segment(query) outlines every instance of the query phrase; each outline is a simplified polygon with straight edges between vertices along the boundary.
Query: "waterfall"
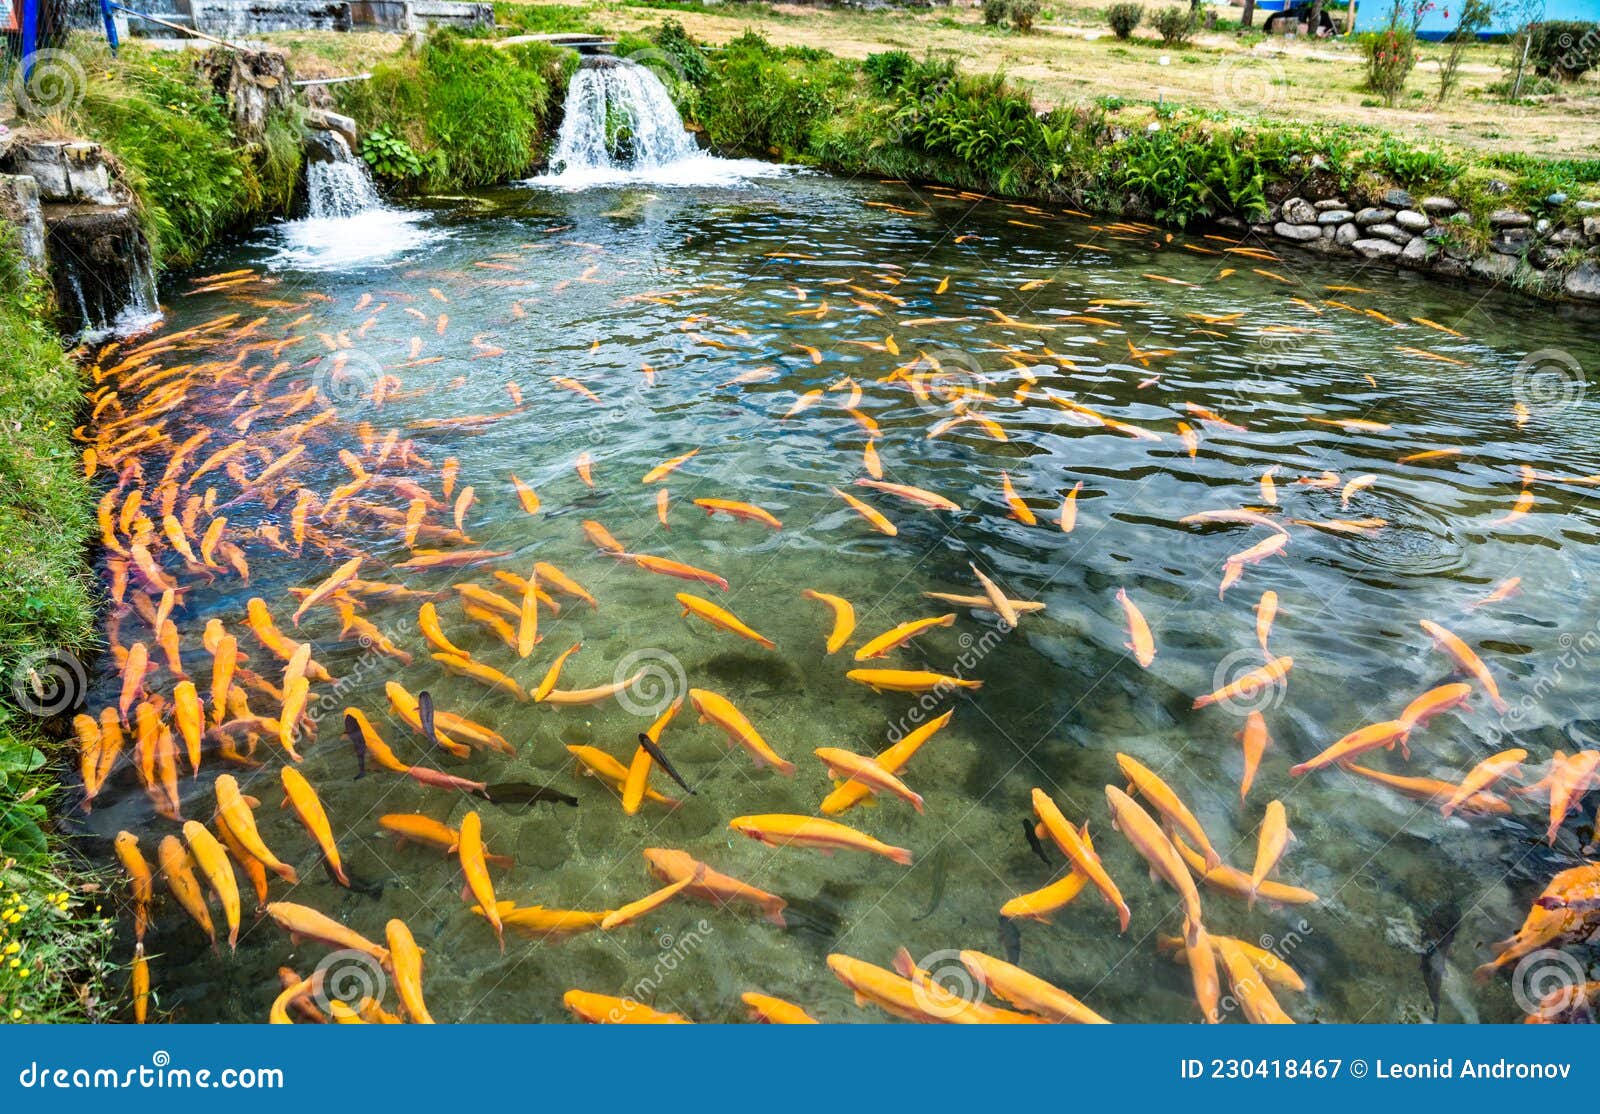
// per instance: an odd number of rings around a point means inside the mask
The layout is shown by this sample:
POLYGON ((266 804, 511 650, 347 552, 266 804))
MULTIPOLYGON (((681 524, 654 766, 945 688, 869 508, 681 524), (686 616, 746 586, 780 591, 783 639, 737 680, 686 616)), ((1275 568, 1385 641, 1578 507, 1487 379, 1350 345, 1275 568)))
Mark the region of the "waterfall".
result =
POLYGON ((142 331, 161 319, 151 252, 135 215, 124 206, 94 206, 68 209, 48 220, 47 244, 57 305, 65 331, 91 343, 142 331))
POLYGON ((564 113, 548 173, 532 180, 536 183, 570 189, 637 182, 661 185, 705 185, 779 173, 781 168, 754 160, 724 160, 700 151, 693 135, 686 129, 666 87, 650 69, 629 60, 607 56, 586 57, 569 82, 564 113))
POLYGON ((355 158, 343 136, 333 131, 317 130, 310 133, 308 140, 311 156, 306 167, 306 185, 309 213, 311 219, 338 219, 355 217, 366 210, 384 207, 364 163, 355 158))
POLYGON ((434 232, 418 226, 424 214, 384 204, 363 162, 355 156, 343 135, 332 130, 312 129, 306 134, 306 216, 274 227, 271 234, 278 247, 272 265, 307 270, 337 270, 380 263, 400 256, 430 239, 434 232))

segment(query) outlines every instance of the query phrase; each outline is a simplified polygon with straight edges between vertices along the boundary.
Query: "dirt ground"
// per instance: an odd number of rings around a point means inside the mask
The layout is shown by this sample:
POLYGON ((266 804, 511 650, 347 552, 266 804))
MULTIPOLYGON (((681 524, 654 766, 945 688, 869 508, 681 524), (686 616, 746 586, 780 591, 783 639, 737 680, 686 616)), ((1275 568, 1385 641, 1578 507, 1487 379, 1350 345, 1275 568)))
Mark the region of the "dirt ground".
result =
MULTIPOLYGON (((985 28, 976 9, 960 7, 882 12, 726 3, 727 15, 611 4, 595 8, 597 21, 619 31, 645 29, 670 15, 701 40, 720 44, 754 27, 776 44, 821 46, 847 58, 898 47, 916 54, 952 54, 973 71, 1000 70, 1035 87, 1041 106, 1106 95, 1171 101, 1277 118, 1372 124, 1414 139, 1432 137, 1474 147, 1578 158, 1600 158, 1600 83, 1593 74, 1564 93, 1515 107, 1486 92, 1512 61, 1506 46, 1488 44, 1469 47, 1459 89, 1441 108, 1435 104, 1441 46, 1424 45, 1424 59, 1411 78, 1403 107, 1386 109, 1360 88, 1364 72, 1358 46, 1345 38, 1313 42, 1275 37, 1246 49, 1230 34, 1201 34, 1190 47, 1166 50, 1146 27, 1130 42, 1118 43, 1105 25, 1099 5, 1058 0, 1034 34, 1022 35, 985 28)), ((1218 8, 1219 14, 1237 20, 1239 9, 1218 8)))

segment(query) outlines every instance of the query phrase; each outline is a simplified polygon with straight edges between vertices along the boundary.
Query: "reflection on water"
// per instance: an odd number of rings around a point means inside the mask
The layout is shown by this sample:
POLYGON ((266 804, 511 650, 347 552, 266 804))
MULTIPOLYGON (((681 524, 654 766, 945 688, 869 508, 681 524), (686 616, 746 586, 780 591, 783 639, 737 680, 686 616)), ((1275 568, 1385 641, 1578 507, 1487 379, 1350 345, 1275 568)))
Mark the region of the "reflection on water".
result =
MULTIPOLYGON (((887 966, 895 949, 1010 952, 1114 1021, 1196 1021, 1188 972, 1156 948, 1181 928, 1177 902, 1109 825, 1103 791, 1123 751, 1158 771, 1187 802, 1227 861, 1249 871, 1265 802, 1281 797, 1296 835, 1277 877, 1320 894, 1319 904, 1282 910, 1203 890, 1209 930, 1282 949, 1309 987, 1281 1001, 1302 1022, 1425 1019, 1490 1019, 1515 1016, 1504 980, 1474 986, 1469 975, 1589 833, 1572 823, 1551 850, 1540 803, 1499 818, 1454 818, 1337 769, 1291 779, 1286 768, 1453 675, 1417 624, 1435 619, 1479 649, 1512 707, 1500 718, 1480 694, 1371 766, 1450 780, 1500 746, 1527 747, 1530 767, 1583 746, 1595 685, 1571 647, 1596 625, 1592 489, 1549 479, 1600 473, 1595 405, 1571 398, 1518 410, 1515 369, 1527 351, 1556 348, 1600 367, 1592 325, 1540 307, 1347 264, 1233 255, 1227 243, 891 185, 851 185, 812 176, 695 190, 499 191, 475 207, 406 225, 409 243, 351 230, 297 255, 295 225, 208 268, 273 267, 267 280, 172 299, 175 331, 231 314, 268 319, 243 338, 216 326, 163 358, 204 368, 185 400, 187 420, 215 431, 208 452, 246 434, 250 477, 294 447, 272 435, 334 402, 337 416, 298 435, 306 450, 269 490, 240 493, 224 467, 211 478, 252 578, 191 576, 176 615, 189 668, 210 674, 200 631, 217 617, 267 678, 281 668, 244 625, 252 595, 339 680, 312 688, 318 728, 301 768, 325 802, 356 891, 331 884, 277 788, 278 746, 262 742, 260 771, 236 768, 267 844, 301 870, 299 887, 272 881, 273 898, 311 905, 380 942, 389 917, 403 917, 425 949, 428 1005, 439 1020, 560 1021, 566 989, 631 994, 701 1021, 739 1020, 749 989, 791 999, 826 1021, 874 1020, 826 970, 835 950, 887 966), (613 909, 654 889, 641 850, 675 847, 790 901, 787 930, 751 910, 677 899, 633 926, 534 945, 511 935, 505 955, 464 902, 454 860, 381 833, 379 815, 415 811, 456 826, 476 808, 490 849, 516 861, 494 879, 501 898, 565 909, 613 909), (570 644, 562 689, 609 684, 628 655, 654 651, 657 687, 631 700, 565 708, 525 703, 439 668, 417 628, 419 600, 360 594, 361 615, 414 656, 409 666, 343 639, 335 609, 314 606, 293 629, 294 596, 343 562, 347 546, 366 555, 361 576, 430 595, 451 641, 530 687, 570 644), (841 819, 917 856, 909 870, 874 855, 766 848, 727 829, 735 815, 814 811, 830 786, 815 747, 869 753, 948 706, 955 716, 902 772, 927 813, 890 798, 841 819), (652 712, 685 684, 726 694, 799 774, 763 770, 685 708, 663 742, 696 794, 628 818, 604 784, 577 777, 564 744, 596 746, 627 763, 652 712), (1055 877, 1022 837, 1035 785, 1090 832, 1134 912, 1127 935, 1092 889, 1044 923, 997 926, 1000 904, 1055 877), (598 598, 539 615, 541 643, 525 661, 463 612, 458 584, 509 591, 494 571, 526 572, 538 560, 563 568, 598 598), (400 757, 487 782, 552 783, 581 804, 502 807, 374 769, 361 779, 339 726, 346 705, 361 708, 400 757), (1008 636, 969 607, 876 664, 850 661, 853 647, 898 623, 947 611, 923 592, 977 594, 972 561, 1013 597, 1045 605, 1008 636), (461 570, 403 571, 407 482, 439 501, 426 522, 448 531, 462 486, 475 489, 463 529, 502 560, 461 570), (444 758, 392 716, 383 686, 392 679, 504 734, 517 753, 444 758), (1267 588, 1281 598, 1270 645, 1296 662, 1286 687, 1195 712, 1192 699, 1260 662, 1254 608, 1267 588), (983 689, 938 701, 871 692, 843 675, 860 664, 952 671, 967 662, 983 689), (1292 539, 1217 598, 1226 559, 1270 533, 1246 524, 1181 524, 1183 515, 1245 506, 1273 516, 1292 539), (338 449, 393 484, 309 520, 311 543, 298 558, 273 550, 262 526, 290 548, 299 489, 326 500, 355 474, 338 449), (728 593, 663 578, 596 554, 582 522, 599 521, 626 546, 721 573, 728 593), (778 645, 774 652, 678 614, 677 590, 710 596, 778 645), (870 438, 887 480, 931 489, 962 508, 938 513, 856 485, 870 438), (1239 731, 1250 708, 1264 712, 1273 740, 1242 806, 1239 731), (852 600, 860 623, 850 649, 824 654, 832 616, 805 588, 852 600), (1143 609, 1158 651, 1148 670, 1128 655, 1119 587, 1143 609), (783 529, 700 513, 692 498, 746 499, 774 513, 783 529), (899 528, 888 538, 837 499, 836 485, 864 498, 899 528), (375 463, 392 428, 421 461, 375 463), (316 381, 323 401, 290 417, 282 403, 316 381), (1007 508, 1002 472, 1039 521, 1026 526, 1007 508), (1536 474, 1533 506, 1508 522, 1527 466, 1536 474), (698 448, 659 485, 639 482, 649 468, 698 448), (1058 526, 1064 496, 1080 483, 1072 532, 1058 526), (539 493, 539 513, 524 512, 511 474, 539 493), (453 456, 460 472, 446 501, 439 470, 453 456), (1512 576, 1520 592, 1474 606, 1512 576), (669 490, 668 528, 657 519, 656 487, 669 490)), ((249 916, 237 956, 214 955, 170 900, 149 940, 161 1006, 180 1020, 263 1020, 284 964, 306 974, 327 951, 249 916)), ((171 831, 123 768, 82 821, 95 849, 124 827, 153 845, 171 831)), ((218 758, 181 784, 185 815, 209 818, 218 758)), ((117 700, 119 679, 107 661, 93 710, 117 700)), ((132 612, 119 623, 122 644, 150 636, 132 612)), ((165 466, 153 449, 142 469, 151 486, 165 466)))

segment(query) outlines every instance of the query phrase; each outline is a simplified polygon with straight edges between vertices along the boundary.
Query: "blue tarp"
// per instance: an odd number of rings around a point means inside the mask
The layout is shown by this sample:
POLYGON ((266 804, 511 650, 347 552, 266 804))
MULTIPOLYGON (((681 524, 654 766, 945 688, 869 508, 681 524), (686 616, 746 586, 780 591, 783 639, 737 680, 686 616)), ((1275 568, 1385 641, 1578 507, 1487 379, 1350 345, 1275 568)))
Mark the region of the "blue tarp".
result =
MULTIPOLYGON (((1600 0, 1501 0, 1495 4, 1495 16, 1484 36, 1511 34, 1531 22, 1555 20, 1576 20, 1600 22, 1600 0)), ((1433 9, 1424 15, 1419 30, 1420 37, 1436 41, 1456 29, 1461 10, 1460 0, 1436 0, 1433 9)), ((1355 30, 1359 32, 1380 30, 1389 25, 1396 0, 1362 0, 1357 4, 1355 30)), ((1402 23, 1408 23, 1413 0, 1401 0, 1402 23)))

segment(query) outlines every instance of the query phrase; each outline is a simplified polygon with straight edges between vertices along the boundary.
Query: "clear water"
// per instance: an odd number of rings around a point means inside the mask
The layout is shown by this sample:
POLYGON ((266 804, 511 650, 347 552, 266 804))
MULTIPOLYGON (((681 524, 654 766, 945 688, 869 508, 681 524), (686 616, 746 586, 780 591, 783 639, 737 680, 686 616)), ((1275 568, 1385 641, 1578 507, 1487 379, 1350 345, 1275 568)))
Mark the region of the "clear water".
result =
MULTIPOLYGON (((1503 1020, 1517 1016, 1506 979, 1475 986, 1470 975, 1590 833, 1573 821, 1549 850, 1540 804, 1501 819, 1454 819, 1336 770, 1291 780, 1287 767, 1453 675, 1417 624, 1439 620, 1480 650, 1515 711, 1504 723, 1535 764, 1583 745, 1596 685, 1580 650, 1600 619, 1591 488, 1541 482, 1529 516, 1500 526, 1520 487, 1519 465, 1562 477, 1600 472, 1595 402, 1570 383, 1517 374, 1527 352, 1560 348, 1588 370, 1600 365, 1594 324, 1554 308, 1338 262, 1215 255, 1227 245, 897 185, 794 176, 726 189, 504 190, 453 203, 419 222, 427 238, 383 266, 297 267, 264 242, 206 261, 207 272, 273 265, 260 286, 171 298, 173 331, 229 314, 269 317, 251 340, 304 336, 267 393, 282 397, 314 381, 326 337, 350 339, 355 382, 326 381, 338 420, 318 427, 271 508, 248 496, 227 508, 231 529, 287 522, 295 483, 324 495, 349 476, 335 454, 394 427, 433 465, 409 475, 438 495, 438 466, 452 454, 479 498, 464 520, 475 542, 511 553, 494 567, 410 574, 385 569, 409 556, 395 527, 322 526, 369 557, 363 575, 436 593, 449 637, 528 686, 574 641, 562 687, 605 684, 628 654, 657 649, 679 662, 688 682, 729 696, 800 772, 792 781, 760 769, 686 709, 665 733, 666 750, 699 793, 679 809, 626 817, 607 788, 576 776, 563 743, 593 744, 626 761, 648 719, 613 702, 569 710, 521 703, 437 668, 415 626, 417 604, 371 600, 364 615, 417 657, 406 667, 339 640, 332 610, 314 609, 299 629, 340 682, 301 767, 325 801, 347 863, 380 897, 329 884, 307 836, 278 804, 276 748, 246 783, 266 842, 303 872, 299 888, 272 881, 273 899, 306 903, 381 942, 388 917, 403 917, 426 949, 427 999, 441 1021, 562 1021, 565 989, 630 994, 701 1021, 739 1020, 746 989, 787 997, 828 1021, 872 1021, 823 965, 834 950, 887 966, 901 944, 917 958, 967 946, 1002 955, 997 908, 1053 879, 1019 832, 1034 785, 1084 820, 1134 910, 1128 935, 1091 891, 1044 924, 1020 925, 1020 962, 1118 1022, 1197 1021, 1186 970, 1157 953, 1156 937, 1179 931, 1176 901, 1110 827, 1103 792, 1122 750, 1156 768, 1191 806, 1227 859, 1248 871, 1263 806, 1281 796, 1297 835, 1278 876, 1322 895, 1317 905, 1278 910, 1203 890, 1211 931, 1278 942, 1310 987, 1281 1001, 1300 1021, 1412 1021, 1432 1015, 1419 953, 1452 927, 1440 1019, 1503 1020), (927 815, 892 800, 842 819, 917 855, 909 870, 877 857, 767 848, 727 830, 738 814, 813 811, 830 786, 814 747, 877 752, 915 702, 847 682, 850 650, 826 657, 827 611, 799 594, 808 586, 855 602, 859 642, 904 620, 941 613, 923 591, 973 593, 972 560, 1014 595, 1046 604, 968 670, 984 681, 905 771, 927 815), (397 847, 376 825, 383 812, 420 812, 455 825, 476 807, 491 849, 517 860, 496 889, 522 905, 610 909, 653 890, 640 849, 673 846, 791 900, 792 927, 681 898, 629 928, 536 945, 509 933, 506 953, 462 900, 460 871, 434 849, 397 847), (382 685, 392 678, 506 734, 518 751, 446 766, 485 781, 545 780, 580 797, 581 807, 501 808, 378 771, 358 781, 337 713, 359 705, 406 761, 437 761, 389 712, 382 685), (462 613, 450 585, 553 561, 600 597, 541 618, 542 643, 525 663, 462 613), (1284 693, 1261 701, 1275 741, 1242 808, 1238 710, 1189 708, 1225 662, 1258 661, 1252 608, 1268 587, 1283 599, 1271 645, 1297 662, 1284 693), (1185 527, 1181 515, 1260 502, 1258 476, 1274 463, 1283 520, 1381 517, 1388 525, 1367 537, 1292 526, 1289 550, 1254 567, 1219 601, 1223 560, 1265 534, 1246 527, 1185 527), (690 586, 597 557, 579 525, 595 518, 631 547, 722 572, 732 590, 707 593, 778 644, 775 653, 679 616, 672 594, 690 586), (856 381, 887 476, 955 499, 961 513, 933 513, 854 487, 900 527, 883 538, 829 492, 860 476, 864 434, 839 392, 783 421, 800 392, 856 381), (883 380, 923 350, 982 380, 1003 444, 971 423, 928 437, 950 409, 883 380), (1160 653, 1144 671, 1125 650, 1119 586, 1144 608, 1160 653), (779 516, 783 530, 702 515, 689 499, 748 499, 779 516), (647 469, 696 447, 700 454, 669 477, 671 530, 658 524, 647 469), (1050 395, 1160 433, 1153 443, 1077 422, 1050 395), (1342 510, 1339 491, 1294 483, 1325 471, 1378 477, 1342 510), (1033 527, 1012 520, 1000 495, 1003 469, 1041 517, 1033 527), (1077 529, 1064 535, 1053 519, 1063 493, 1082 481, 1077 529), (524 515, 507 477, 513 471, 539 491, 544 510, 524 515), (402 388, 374 407, 360 374, 399 376, 402 388), (1455 459, 1400 465, 1399 456, 1447 445, 1467 450, 1455 459), (499 414, 478 428, 419 429, 413 422, 499 414), (1470 606, 1511 575, 1523 589, 1503 604, 1470 606), (1185 413, 1189 401, 1248 427, 1235 433, 1185 413), (1367 418, 1392 428, 1353 433, 1310 418, 1367 418), (580 379, 602 402, 553 386, 553 375, 580 379), (1179 420, 1202 431, 1193 459, 1176 434, 1179 420), (593 491, 573 471, 580 452, 594 459, 593 491), (1415 315, 1461 331, 1460 339, 1411 322, 1415 315), (729 385, 763 367, 770 380, 729 385)), ((149 941, 160 1007, 181 1021, 263 1021, 282 964, 307 973, 327 951, 249 916, 237 956, 215 955, 169 898, 149 941)), ((273 666, 244 624, 245 600, 261 594, 286 631, 295 588, 320 582, 344 556, 287 557, 246 541, 253 579, 194 580, 177 615, 189 667, 210 675, 199 631, 220 616, 263 673, 273 666)), ((1482 757, 1497 720, 1481 695, 1415 737, 1412 760, 1369 755, 1375 767, 1451 779, 1482 757)), ((125 764, 83 822, 93 848, 124 826, 142 834, 148 855, 173 824, 154 816, 125 764)), ((958 608, 957 619, 880 663, 950 670, 992 630, 990 620, 958 608)), ((231 441, 238 382, 199 378, 182 420, 231 441)), ((174 364, 233 361, 242 343, 219 330, 162 357, 174 364)), ((220 760, 209 754, 198 780, 183 779, 185 815, 209 818, 220 760)), ((258 418, 250 436, 280 454, 271 430, 293 419, 258 418)), ((119 681, 103 662, 95 708, 114 702, 119 681)), ((263 377, 275 360, 256 350, 243 365, 263 377)), ((141 619, 127 616, 122 641, 145 636, 141 619)))

